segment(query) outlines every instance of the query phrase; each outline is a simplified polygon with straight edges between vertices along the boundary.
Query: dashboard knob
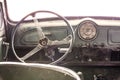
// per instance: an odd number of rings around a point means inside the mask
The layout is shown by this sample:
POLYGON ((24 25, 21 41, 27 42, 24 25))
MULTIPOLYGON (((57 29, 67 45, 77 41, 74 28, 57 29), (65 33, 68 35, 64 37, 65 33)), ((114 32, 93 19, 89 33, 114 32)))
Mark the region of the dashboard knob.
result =
POLYGON ((86 45, 85 43, 86 47, 90 47, 90 43, 86 43, 86 45))
POLYGON ((93 47, 97 47, 99 45, 97 43, 93 43, 93 47))

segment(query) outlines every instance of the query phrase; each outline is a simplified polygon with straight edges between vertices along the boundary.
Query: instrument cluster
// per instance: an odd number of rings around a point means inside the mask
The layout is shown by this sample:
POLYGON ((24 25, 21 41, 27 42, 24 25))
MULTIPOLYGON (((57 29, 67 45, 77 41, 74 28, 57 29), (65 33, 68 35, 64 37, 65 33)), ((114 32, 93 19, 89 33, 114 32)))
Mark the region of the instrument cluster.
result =
POLYGON ((81 39, 85 40, 89 41, 87 40, 92 40, 96 38, 97 34, 97 27, 96 29, 97 25, 95 22, 88 20, 85 21, 81 22, 78 26, 78 34, 81 39))

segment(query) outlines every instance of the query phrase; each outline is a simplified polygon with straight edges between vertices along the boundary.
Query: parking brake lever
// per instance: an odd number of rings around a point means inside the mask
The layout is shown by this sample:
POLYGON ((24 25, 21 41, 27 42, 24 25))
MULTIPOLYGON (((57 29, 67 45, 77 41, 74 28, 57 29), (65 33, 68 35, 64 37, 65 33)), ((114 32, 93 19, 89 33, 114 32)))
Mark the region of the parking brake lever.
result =
POLYGON ((3 41, 3 46, 4 44, 6 48, 5 55, 3 58, 5 60, 7 60, 8 53, 9 47, 9 43, 3 41))

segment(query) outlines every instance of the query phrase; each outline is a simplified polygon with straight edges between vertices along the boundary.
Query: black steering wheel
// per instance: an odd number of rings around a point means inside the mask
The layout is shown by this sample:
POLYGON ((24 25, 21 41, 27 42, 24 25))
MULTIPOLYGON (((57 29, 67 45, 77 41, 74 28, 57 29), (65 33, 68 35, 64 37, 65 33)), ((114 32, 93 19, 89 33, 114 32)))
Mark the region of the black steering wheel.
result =
POLYGON ((47 57, 51 59, 50 65, 51 64, 56 64, 62 61, 70 52, 72 48, 75 37, 73 28, 72 27, 69 23, 67 19, 66 18, 61 16, 58 14, 54 12, 48 11, 36 11, 34 12, 33 12, 27 15, 19 21, 15 27, 14 28, 12 33, 11 44, 13 52, 19 61, 20 60, 22 62, 26 62, 26 58, 27 60, 30 56, 31 57, 39 51, 45 48, 46 49, 49 47, 47 46, 51 47, 54 46, 58 48, 58 46, 67 44, 68 45, 69 45, 66 49, 63 55, 58 58, 59 59, 54 59, 53 56, 55 56, 51 54, 51 50, 50 52, 48 48, 48 50, 47 57), (38 42, 37 46, 23 56, 22 57, 18 56, 18 55, 15 48, 15 41, 16 33, 22 23, 26 21, 25 20, 29 17, 32 17, 33 22, 36 27, 37 31, 38 35, 39 33, 39 38, 40 38, 38 42), (52 14, 56 16, 61 20, 63 20, 66 25, 67 25, 67 29, 69 32, 69 33, 66 37, 61 40, 50 40, 44 33, 44 32, 40 26, 38 17, 35 15, 39 13, 47 13, 52 14))

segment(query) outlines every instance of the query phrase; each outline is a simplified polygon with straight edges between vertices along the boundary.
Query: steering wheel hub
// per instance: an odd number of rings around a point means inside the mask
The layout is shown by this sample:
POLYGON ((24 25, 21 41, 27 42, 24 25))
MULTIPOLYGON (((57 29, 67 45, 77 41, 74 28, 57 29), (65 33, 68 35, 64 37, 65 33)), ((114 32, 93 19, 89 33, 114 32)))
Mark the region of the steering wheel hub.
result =
POLYGON ((40 45, 45 46, 47 46, 48 40, 47 38, 42 38, 44 39, 39 40, 40 45))

